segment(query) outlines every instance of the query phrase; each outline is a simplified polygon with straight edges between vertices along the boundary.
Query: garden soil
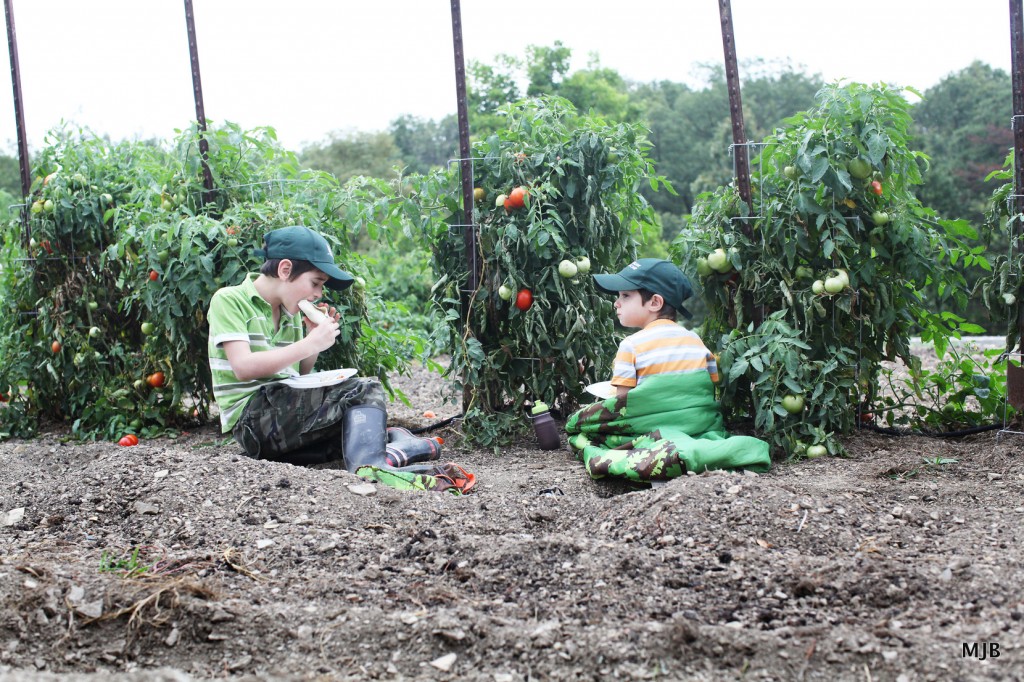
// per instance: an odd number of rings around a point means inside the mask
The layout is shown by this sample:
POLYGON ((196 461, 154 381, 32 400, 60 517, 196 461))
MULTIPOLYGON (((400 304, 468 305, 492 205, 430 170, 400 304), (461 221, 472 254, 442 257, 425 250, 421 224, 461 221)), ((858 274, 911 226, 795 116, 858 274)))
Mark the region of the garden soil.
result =
MULTIPOLYGON (((500 452, 468 448, 453 425, 431 432, 446 439, 444 456, 474 473, 478 483, 468 495, 399 491, 363 481, 332 465, 306 468, 249 459, 212 427, 131 447, 70 441, 54 430, 35 440, 0 443, 0 680, 443 680, 508 682, 526 680, 1024 680, 1024 436, 1007 426, 964 437, 893 436, 863 429, 843 441, 849 456, 777 464, 765 475, 714 472, 685 476, 657 488, 590 479, 566 449, 539 450, 532 433, 500 452)), ((390 422, 417 429, 458 413, 444 381, 424 369, 395 379, 412 404, 393 403, 390 422)))

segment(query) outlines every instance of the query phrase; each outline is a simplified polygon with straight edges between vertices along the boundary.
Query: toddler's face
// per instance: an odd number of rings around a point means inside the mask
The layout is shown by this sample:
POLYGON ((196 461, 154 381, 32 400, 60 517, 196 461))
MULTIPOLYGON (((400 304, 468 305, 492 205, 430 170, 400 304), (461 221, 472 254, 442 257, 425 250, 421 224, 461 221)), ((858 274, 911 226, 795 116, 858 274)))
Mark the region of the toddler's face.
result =
POLYGON ((619 291, 614 306, 620 324, 626 328, 644 327, 651 321, 652 316, 656 317, 656 313, 650 310, 650 304, 653 299, 645 304, 642 300, 639 292, 635 290, 619 291))

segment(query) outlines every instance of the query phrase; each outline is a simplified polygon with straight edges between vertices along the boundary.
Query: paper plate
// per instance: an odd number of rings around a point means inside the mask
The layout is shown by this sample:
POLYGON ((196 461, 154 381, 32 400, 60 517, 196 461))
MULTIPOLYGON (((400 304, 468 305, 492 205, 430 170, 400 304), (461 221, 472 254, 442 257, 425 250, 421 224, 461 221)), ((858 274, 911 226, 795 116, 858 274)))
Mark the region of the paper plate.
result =
POLYGON ((613 397, 616 395, 617 391, 616 387, 612 385, 610 381, 604 381, 588 385, 585 390, 598 398, 605 399, 613 397))
POLYGON ((280 382, 295 388, 310 388, 330 386, 341 382, 355 375, 358 370, 353 368, 346 368, 333 370, 321 371, 282 380, 280 382))

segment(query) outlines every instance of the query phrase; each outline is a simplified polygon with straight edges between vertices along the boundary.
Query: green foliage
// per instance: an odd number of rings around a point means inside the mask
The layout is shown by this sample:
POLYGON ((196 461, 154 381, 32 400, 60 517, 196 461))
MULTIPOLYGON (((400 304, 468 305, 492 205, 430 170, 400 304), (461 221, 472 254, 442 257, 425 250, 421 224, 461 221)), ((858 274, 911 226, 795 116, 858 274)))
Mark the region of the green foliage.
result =
POLYGON ((109 552, 105 550, 101 553, 99 569, 99 573, 117 573, 129 578, 140 577, 152 571, 154 565, 146 563, 145 558, 140 558, 141 549, 136 547, 125 553, 109 552))
POLYGON ((426 224, 437 279, 432 294, 450 328, 452 355, 450 372, 470 394, 462 427, 468 439, 494 446, 526 426, 525 403, 540 400, 565 412, 577 407, 584 386, 608 374, 616 346, 610 298, 599 293, 585 273, 566 280, 558 272, 559 261, 588 258, 595 272, 616 271, 635 258, 637 234, 657 218, 637 190, 644 181, 662 186, 646 154, 648 146, 640 126, 609 124, 598 118, 579 116, 572 105, 562 98, 548 97, 519 101, 500 110, 507 120, 503 130, 473 146, 474 185, 484 191, 485 199, 473 208, 479 246, 477 253, 466 253, 456 170, 435 176, 436 191, 424 189, 422 196, 443 196, 450 220, 426 224), (514 292, 530 290, 533 303, 522 310, 498 294, 503 285, 514 292), (529 194, 522 209, 495 204, 500 195, 510 195, 515 187, 525 187, 529 194), (468 291, 468 263, 476 261, 480 268, 479 287, 468 291))
POLYGON ((942 298, 962 307, 968 298, 963 268, 989 266, 979 250, 964 243, 976 235, 967 222, 940 219, 916 199, 912 188, 921 182, 920 154, 908 149, 909 107, 900 90, 881 85, 833 84, 820 90, 815 108, 787 119, 785 126, 766 139, 752 167, 753 207, 744 207, 732 185, 698 197, 689 226, 673 243, 684 262, 703 274, 703 294, 708 307, 703 337, 721 352, 725 377, 724 404, 733 415, 753 414, 757 425, 779 450, 795 454, 809 444, 825 444, 833 454, 842 449, 833 436, 851 431, 858 409, 875 401, 877 378, 883 362, 901 358, 914 374, 920 371, 919 359, 910 353, 909 339, 916 331, 943 356, 951 337, 984 331, 951 313, 935 313, 936 303, 921 292, 930 282, 942 298), (787 415, 778 401, 786 393, 802 393, 812 407, 808 414, 787 415))
MULTIPOLYGON (((77 438, 114 438, 129 430, 143 437, 172 432, 209 414, 212 396, 206 356, 207 330, 205 317, 211 295, 221 286, 237 284, 262 263, 253 253, 267 230, 293 224, 306 224, 322 232, 332 244, 336 258, 355 274, 366 274, 362 258, 349 249, 354 236, 363 227, 377 236, 389 230, 388 207, 394 193, 356 182, 341 187, 330 174, 300 170, 294 155, 280 149, 270 129, 246 132, 231 124, 207 132, 209 167, 217 189, 205 192, 197 130, 183 131, 168 150, 153 144, 123 143, 114 145, 81 131, 56 130, 38 159, 28 224, 12 221, 5 232, 0 295, 11 304, 0 313, 0 386, 8 387, 13 399, 0 413, 0 435, 32 436, 43 419, 68 422, 77 438), (158 371, 165 375, 165 385, 153 387, 145 380, 158 371), (28 245, 23 238, 26 229, 32 234, 28 245)), ((343 293, 326 296, 342 314, 342 332, 337 343, 318 360, 323 367, 358 367, 365 376, 380 376, 387 386, 387 372, 404 370, 413 341, 403 333, 369 324, 366 291, 354 286, 343 293)))
POLYGON ((888 426, 905 425, 935 429, 950 427, 971 427, 1002 420, 1009 415, 1003 411, 1014 409, 1006 404, 1006 359, 999 350, 982 351, 969 344, 943 358, 934 370, 923 368, 908 374, 889 368, 882 370, 879 379, 880 388, 873 408, 888 426))
POLYGON ((1006 333, 1006 352, 1013 352, 1020 344, 1019 316, 1021 304, 1020 298, 1024 284, 1024 251, 1021 247, 1020 238, 1024 216, 1018 209, 1015 196, 1013 175, 1014 155, 1012 150, 1006 159, 1003 169, 992 172, 987 179, 993 179, 1001 183, 992 193, 986 212, 986 226, 991 234, 1000 236, 999 242, 1009 245, 1002 252, 996 252, 991 269, 986 275, 977 279, 973 292, 979 294, 993 321, 1005 325, 1006 333))

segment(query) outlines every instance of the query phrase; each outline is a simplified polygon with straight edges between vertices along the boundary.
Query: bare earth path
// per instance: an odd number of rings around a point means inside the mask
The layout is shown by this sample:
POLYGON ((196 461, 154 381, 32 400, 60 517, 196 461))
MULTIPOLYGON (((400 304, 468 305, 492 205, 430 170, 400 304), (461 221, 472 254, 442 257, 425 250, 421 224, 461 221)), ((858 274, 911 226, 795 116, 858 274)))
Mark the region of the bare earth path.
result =
MULTIPOLYGON (((566 451, 539 451, 530 437, 499 453, 463 448, 449 429, 444 454, 478 475, 477 489, 467 496, 401 492, 368 484, 336 468, 309 469, 250 460, 212 429, 129 448, 62 441, 55 433, 31 442, 0 442, 0 680, 493 680, 1024 680, 1024 436, 993 431, 961 439, 885 436, 864 430, 846 441, 851 457, 777 465, 768 475, 712 474, 685 477, 654 489, 590 480, 566 451)), ((394 404, 391 423, 422 426, 424 409, 451 416, 436 376, 419 371, 396 381, 412 396, 413 408, 394 404)))

